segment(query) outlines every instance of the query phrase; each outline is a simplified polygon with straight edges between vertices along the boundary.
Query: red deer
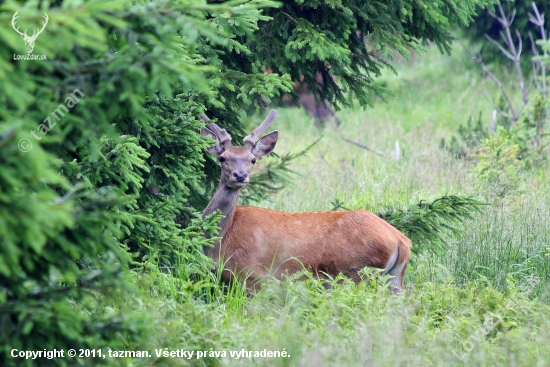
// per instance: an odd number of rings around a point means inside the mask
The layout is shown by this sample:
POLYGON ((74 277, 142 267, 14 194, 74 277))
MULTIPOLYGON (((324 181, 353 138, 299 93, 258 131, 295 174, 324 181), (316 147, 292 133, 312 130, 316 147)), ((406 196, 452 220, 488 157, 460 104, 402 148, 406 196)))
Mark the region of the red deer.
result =
MULTIPOLYGON (((276 117, 278 113, 273 109, 267 118, 252 133, 245 137, 243 146, 233 146, 226 130, 211 122, 200 131, 203 136, 211 136, 216 143, 206 150, 216 156, 221 165, 221 176, 218 188, 203 214, 203 218, 219 210, 226 216, 219 223, 221 240, 217 241, 213 248, 205 248, 206 254, 213 258, 218 267, 223 262, 222 278, 228 280, 235 276, 246 281, 248 292, 253 293, 262 279, 269 274, 280 279, 283 274, 291 274, 305 268, 326 279, 326 275, 333 277, 341 273, 358 283, 361 279, 358 273, 363 267, 373 267, 383 269, 383 274, 390 274, 389 286, 393 294, 403 290, 403 279, 411 251, 411 241, 395 228, 374 214, 365 210, 289 213, 248 206, 236 206, 241 189, 248 184, 251 171, 257 159, 272 152, 278 139, 278 130, 259 138, 276 117)), ((204 121, 211 121, 202 115, 204 121)))

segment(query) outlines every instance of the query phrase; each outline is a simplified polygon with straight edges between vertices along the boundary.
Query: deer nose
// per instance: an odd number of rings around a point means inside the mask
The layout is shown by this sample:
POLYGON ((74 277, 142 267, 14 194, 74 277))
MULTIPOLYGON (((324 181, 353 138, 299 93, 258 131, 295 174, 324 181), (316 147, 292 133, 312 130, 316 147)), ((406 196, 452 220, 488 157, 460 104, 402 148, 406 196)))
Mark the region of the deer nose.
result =
POLYGON ((240 182, 244 182, 248 175, 246 172, 234 172, 233 174, 237 181, 240 182))

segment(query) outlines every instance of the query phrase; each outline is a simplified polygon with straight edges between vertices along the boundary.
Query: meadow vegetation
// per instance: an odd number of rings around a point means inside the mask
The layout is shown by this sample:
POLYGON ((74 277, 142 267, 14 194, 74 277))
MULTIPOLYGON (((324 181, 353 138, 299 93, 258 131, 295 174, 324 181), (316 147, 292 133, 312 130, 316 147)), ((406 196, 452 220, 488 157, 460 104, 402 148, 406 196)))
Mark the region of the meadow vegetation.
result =
MULTIPOLYGON (((456 43, 451 56, 438 53, 450 47, 449 26, 467 26, 476 7, 490 5, 491 0, 401 1, 388 13, 386 1, 352 1, 337 7, 332 1, 286 2, 283 15, 278 4, 267 1, 95 1, 43 3, 5 1, 1 6, 0 103, 0 365, 257 366, 375 366, 548 365, 550 349, 550 197, 548 135, 534 136, 530 118, 486 134, 472 146, 452 147, 451 139, 468 120, 488 126, 500 91, 456 43), (243 203, 285 211, 302 211, 363 208, 378 213, 396 213, 452 195, 485 202, 451 230, 437 233, 447 245, 437 248, 418 240, 405 279, 407 292, 392 297, 378 270, 363 269, 364 282, 356 285, 341 277, 329 281, 329 286, 304 272, 282 280, 271 279, 251 298, 240 283, 221 284, 220 274, 201 250, 212 243, 203 234, 216 232, 219 215, 203 220, 199 217, 215 187, 219 166, 203 153, 209 142, 198 133, 204 124, 198 116, 205 113, 238 140, 266 114, 254 112, 288 93, 300 73, 340 110, 341 126, 318 129, 302 109, 277 107, 280 115, 272 126, 281 132, 274 156, 262 158, 256 166, 275 168, 256 177, 258 184, 242 196, 243 203), (23 360, 9 356, 13 349, 35 351, 56 348, 147 351, 152 357, 92 358, 23 360), (48 12, 50 21, 35 50, 53 62, 11 60, 23 44, 10 22, 16 14, 38 24, 48 12), (78 86, 84 96, 55 126, 38 125, 78 86), (395 75, 386 62, 394 49, 407 54, 429 39, 433 44, 407 61, 394 54, 395 75), (362 37, 342 37, 356 34, 358 28, 381 53, 375 57, 355 57, 366 49, 362 37), (343 140, 343 136, 385 153, 382 157, 343 140), (248 352, 267 351, 284 354, 275 358, 253 357, 248 352), (191 358, 166 358, 164 352, 194 352, 191 358), (327 83, 315 82, 319 67, 327 83), (265 66, 275 68, 273 75, 262 72, 265 66)), ((522 98, 508 68, 495 69, 513 98, 522 98)))
MULTIPOLYGON (((439 254, 423 253, 413 257, 406 278, 407 291, 402 297, 391 297, 380 276, 374 271, 365 271, 366 281, 358 285, 337 278, 328 290, 314 277, 302 282, 271 280, 254 298, 247 298, 243 289, 234 283, 226 292, 220 292, 214 282, 200 284, 165 282, 162 276, 136 272, 139 304, 155 327, 145 345, 207 350, 287 350, 289 358, 242 358, 200 359, 189 363, 193 365, 320 366, 362 365, 373 366, 548 365, 550 326, 550 259, 546 255, 550 242, 550 183, 546 169, 517 169, 518 183, 503 196, 494 197, 494 188, 479 175, 479 159, 458 159, 440 147, 440 139, 457 133, 457 126, 481 112, 487 124, 494 106, 479 95, 481 90, 490 95, 496 91, 462 49, 456 48, 452 56, 443 56, 433 49, 409 62, 402 61, 399 77, 387 72, 380 80, 395 93, 393 97, 366 110, 355 108, 338 112, 344 124, 320 131, 312 124, 296 122, 310 119, 302 109, 282 109, 274 127, 281 131, 276 152, 300 151, 322 136, 306 157, 293 161, 291 167, 296 173, 290 186, 256 205, 286 211, 331 210, 337 201, 347 208, 364 208, 376 212, 404 208, 421 200, 430 200, 445 195, 473 196, 488 203, 475 217, 460 224, 461 235, 447 238, 448 248, 439 254), (343 141, 340 136, 350 137, 389 154, 398 140, 403 153, 399 161, 379 156, 343 141)), ((256 123, 258 117, 250 120, 250 127, 256 123)))

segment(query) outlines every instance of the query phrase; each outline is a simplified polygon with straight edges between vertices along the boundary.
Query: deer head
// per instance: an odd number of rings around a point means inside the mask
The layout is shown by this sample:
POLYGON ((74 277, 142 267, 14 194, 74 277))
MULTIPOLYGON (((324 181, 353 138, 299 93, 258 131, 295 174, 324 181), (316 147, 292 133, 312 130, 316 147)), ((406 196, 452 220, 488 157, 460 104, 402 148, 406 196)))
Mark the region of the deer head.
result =
POLYGON ((19 31, 19 27, 16 27, 16 20, 18 17, 18 11, 13 15, 11 23, 13 28, 17 33, 21 35, 25 43, 26 50, 28 54, 32 53, 35 43, 36 39, 45 28, 48 22, 48 17, 46 13, 44 16, 45 22, 43 22, 42 28, 38 31, 39 30, 34 30, 32 35, 30 36, 27 35, 27 29, 23 32, 19 31))
MULTIPOLYGON (((226 130, 221 128, 214 123, 210 123, 200 131, 202 136, 210 136, 215 140, 215 144, 207 149, 208 152, 216 156, 218 160, 222 163, 222 172, 220 184, 232 189, 240 189, 248 184, 250 177, 250 173, 257 159, 270 153, 275 147, 278 137, 278 131, 276 130, 266 135, 259 139, 258 138, 269 126, 277 116, 277 112, 272 110, 262 124, 251 133, 245 137, 243 146, 233 146, 231 143, 231 137, 226 130)), ((200 116, 205 121, 210 121, 206 116, 200 116)))

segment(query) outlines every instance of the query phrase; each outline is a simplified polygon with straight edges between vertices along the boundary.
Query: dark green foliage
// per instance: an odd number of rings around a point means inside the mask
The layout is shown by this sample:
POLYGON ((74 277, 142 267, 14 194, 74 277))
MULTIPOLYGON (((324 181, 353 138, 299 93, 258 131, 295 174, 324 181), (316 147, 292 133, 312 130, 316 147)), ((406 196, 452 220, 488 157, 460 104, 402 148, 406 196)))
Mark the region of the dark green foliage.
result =
MULTIPOLYGON (((65 179, 55 173, 51 168, 55 166, 46 153, 21 155, 16 145, 5 140, 0 152, 0 235, 1 242, 0 281, 2 289, 0 296, 0 337, 1 345, 0 360, 2 365, 24 365, 15 359, 4 360, 12 348, 23 350, 49 350, 74 347, 87 348, 101 348, 128 327, 126 318, 106 314, 101 303, 101 293, 107 294, 110 289, 122 287, 129 291, 120 278, 128 260, 127 254, 116 239, 121 233, 119 225, 127 220, 127 214, 119 211, 129 203, 128 198, 118 195, 116 188, 106 187, 91 191, 90 186, 78 184, 70 188, 65 179), (60 196, 46 184, 52 185, 65 194, 60 196), (75 308, 74 300, 79 301, 79 308, 75 308)), ((16 134, 3 130, 4 139, 14 139, 16 134)))
POLYGON ((472 214, 480 211, 480 206, 487 205, 472 198, 468 198, 457 196, 444 196, 431 202, 422 201, 407 208, 402 210, 391 210, 384 213, 377 213, 378 216, 391 224, 410 238, 413 243, 413 252, 417 254, 428 251, 435 254, 439 253, 447 247, 446 236, 458 236, 463 232, 455 226, 467 219, 472 219, 472 214))
POLYGON ((389 67, 394 49, 407 57, 412 50, 418 50, 421 44, 432 42, 442 51, 449 52, 452 39, 446 28, 451 25, 466 26, 472 19, 476 6, 483 7, 494 2, 482 0, 456 1, 363 1, 359 0, 293 1, 283 1, 281 8, 269 8, 263 13, 273 18, 270 22, 261 22, 259 30, 247 44, 253 54, 252 69, 270 68, 277 73, 290 75, 292 80, 299 81, 302 77, 309 90, 326 99, 334 106, 349 106, 355 98, 363 106, 372 105, 375 95, 384 95, 389 91, 375 83, 375 78, 379 76, 382 68, 389 67), (317 72, 322 76, 322 81, 317 80, 317 72), (331 77, 338 77, 338 85, 331 77))
MULTIPOLYGON (((140 144, 145 148, 150 156, 144 163, 145 171, 141 178, 139 194, 135 209, 136 218, 133 222, 132 230, 128 230, 125 241, 129 244, 130 250, 138 255, 137 260, 169 265, 173 263, 174 259, 185 246, 186 231, 182 231, 181 224, 187 224, 198 210, 189 201, 204 202, 202 185, 203 153, 206 144, 198 132, 203 125, 192 112, 196 104, 180 97, 171 99, 159 96, 146 103, 147 113, 156 119, 150 124, 144 124, 136 119, 130 119, 119 125, 132 134, 139 137, 140 144)), ((194 254, 202 263, 207 262, 198 252, 194 254)))
MULTIPOLYGON (((124 295, 133 290, 126 280, 140 271, 185 282, 207 276, 211 264, 201 250, 212 243, 203 237, 204 232, 214 233, 218 218, 200 219, 198 215, 208 200, 219 176, 217 165, 202 152, 208 143, 198 132, 203 124, 197 116, 204 113, 230 131, 236 141, 242 137, 244 112, 289 92, 299 75, 329 100, 346 106, 356 96, 364 106, 372 102, 372 94, 385 92, 372 82, 394 48, 407 55, 407 47, 416 48, 421 42, 432 41, 447 52, 451 38, 445 29, 450 24, 466 25, 476 4, 486 4, 491 1, 399 2, 288 2, 279 7, 273 2, 240 0, 211 5, 204 1, 93 1, 2 2, 0 9, 0 148, 0 366, 19 365, 19 360, 6 357, 11 349, 30 350, 110 347, 114 349, 131 349, 142 334, 141 315, 121 312, 124 295), (38 26, 47 12, 50 22, 38 39, 33 53, 47 55, 48 61, 13 60, 13 55, 25 53, 22 40, 9 23, 18 10, 23 29, 38 26), (316 72, 339 76, 343 90, 327 77, 322 85, 313 81, 316 72), (276 74, 263 74, 265 67, 272 67, 276 74)), ((264 173, 267 180, 281 180, 274 170, 288 170, 289 154, 264 173)), ((41 359, 40 364, 81 364, 85 361, 41 359)), ((248 200, 261 197, 262 180, 248 200)), ((86 361, 97 365, 109 360, 86 361)))
MULTIPOLYGON (((201 250, 211 243, 202 236, 204 232, 214 232, 218 217, 202 222, 195 214, 205 200, 203 151, 207 143, 198 133, 202 123, 197 117, 208 105, 236 122, 247 102, 248 84, 244 81, 234 88, 231 71, 216 69, 216 54, 208 61, 196 51, 230 43, 231 50, 240 45, 229 42, 233 32, 250 33, 259 17, 258 4, 230 8, 236 4, 213 6, 192 2, 142 2, 134 3, 91 1, 66 7, 40 10, 13 3, 4 4, 0 15, 2 44, 7 45, 0 50, 0 197, 0 253, 1 365, 16 365, 20 362, 14 358, 5 359, 11 349, 30 350, 109 347, 124 350, 140 332, 139 323, 104 307, 118 302, 110 296, 115 289, 131 292, 124 280, 131 254, 146 269, 176 269, 170 265, 183 264, 175 275, 183 277, 207 273, 210 263, 201 250), (46 54, 52 61, 10 61, 13 54, 24 53, 21 38, 11 29, 10 20, 17 9, 22 19, 39 20, 47 11, 50 23, 34 49, 37 54, 46 54), (76 104, 56 119, 51 115, 77 88, 81 93, 76 104), (27 153, 17 149, 21 139, 28 139, 33 147, 27 153), (228 9, 236 23, 227 25, 228 9), (227 28, 210 26, 216 23, 226 24, 227 28)), ((250 94, 283 88, 284 78, 261 75, 248 78, 259 85, 250 94)))

